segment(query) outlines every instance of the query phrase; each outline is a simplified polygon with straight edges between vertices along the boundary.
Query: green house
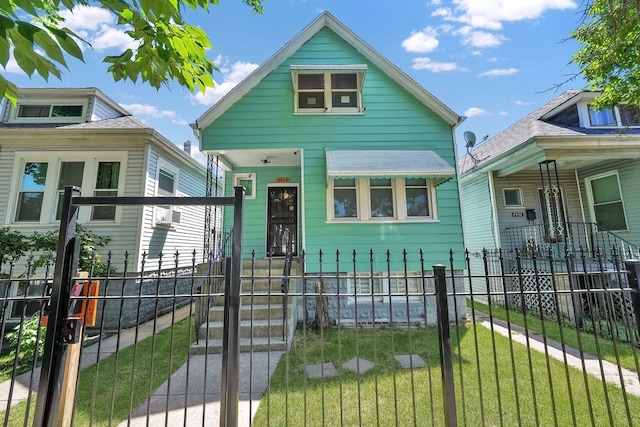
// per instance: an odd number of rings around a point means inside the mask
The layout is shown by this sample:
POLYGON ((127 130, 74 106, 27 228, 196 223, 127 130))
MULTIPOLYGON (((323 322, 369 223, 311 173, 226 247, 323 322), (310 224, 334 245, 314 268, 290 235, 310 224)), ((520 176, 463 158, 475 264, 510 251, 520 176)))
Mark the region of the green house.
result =
MULTIPOLYGON (((306 254, 305 272, 342 271, 360 273, 360 264, 353 261, 354 250, 364 272, 370 272, 370 255, 377 270, 392 271, 431 269, 432 264, 448 264, 450 250, 463 252, 463 238, 453 130, 463 119, 459 116, 378 53, 330 14, 324 12, 196 121, 202 151, 217 158, 226 171, 226 194, 230 195, 236 185, 246 188, 243 252, 245 258, 282 257, 289 250, 298 258, 306 254), (403 260, 403 250, 407 253, 407 268, 403 260), (341 256, 337 266, 336 252, 341 256)), ((233 214, 227 210, 224 222, 226 227, 232 227, 233 214)))

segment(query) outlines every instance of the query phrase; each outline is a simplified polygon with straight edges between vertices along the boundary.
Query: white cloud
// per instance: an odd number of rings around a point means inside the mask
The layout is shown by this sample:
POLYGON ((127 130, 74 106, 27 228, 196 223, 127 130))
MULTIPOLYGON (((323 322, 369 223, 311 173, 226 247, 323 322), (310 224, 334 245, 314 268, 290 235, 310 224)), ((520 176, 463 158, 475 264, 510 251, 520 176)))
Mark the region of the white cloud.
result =
POLYGON ((123 108, 127 110, 135 116, 138 116, 150 118, 169 118, 173 124, 188 124, 188 122, 182 118, 180 116, 177 112, 169 110, 159 110, 156 106, 145 104, 133 103, 135 104, 121 104, 123 108))
POLYGON ((439 46, 439 41, 437 38, 437 32, 435 28, 431 27, 428 27, 419 32, 412 32, 409 38, 405 39, 402 43, 402 47, 408 52, 421 53, 426 53, 434 51, 439 46))
POLYGON ((504 111, 500 111, 499 114, 501 116, 507 116, 508 114, 508 112, 504 111))
POLYGON ((520 100, 516 100, 514 103, 515 105, 522 106, 527 106, 531 104, 532 103, 520 100))
POLYGON ((412 68, 416 70, 428 70, 434 72, 438 72, 451 71, 458 70, 458 65, 454 62, 433 62, 430 58, 426 57, 420 57, 412 60, 413 63, 412 68))
POLYGON ((492 30, 501 30, 504 22, 512 22, 538 18, 548 10, 556 9, 561 10, 577 8, 578 4, 573 0, 528 0, 524 1, 518 0, 452 0, 455 5, 455 10, 444 8, 437 9, 432 15, 441 17, 445 19, 467 24, 475 28, 482 28, 492 30))
POLYGON ((517 73, 520 71, 516 68, 511 67, 513 68, 503 69, 494 69, 480 73, 479 76, 482 77, 496 77, 501 76, 512 75, 517 73))
POLYGON ((26 74, 18 65, 14 57, 13 56, 13 49, 11 49, 10 56, 10 57, 4 69, 6 72, 11 73, 26 75, 26 74))
POLYGON ((485 110, 478 107, 471 107, 467 110, 462 114, 467 117, 481 116, 489 114, 485 111, 485 110))
POLYGON ((135 50, 138 43, 131 39, 124 31, 105 25, 103 25, 99 32, 96 33, 90 43, 96 51, 102 51, 114 48, 122 51, 130 48, 135 50))
POLYGON ((470 45, 477 48, 481 48, 494 47, 500 45, 506 38, 503 36, 484 31, 473 30, 473 27, 469 26, 464 26, 453 34, 462 36, 462 43, 470 45))
POLYGON ((83 30, 96 31, 102 28, 103 24, 112 25, 116 23, 116 17, 106 10, 102 8, 89 6, 79 6, 71 10, 64 10, 60 12, 60 16, 64 18, 65 21, 63 25, 67 27, 74 32, 78 32, 83 30))
POLYGON ((205 93, 199 92, 191 96, 193 101, 203 105, 210 105, 214 104, 230 91, 246 77, 258 67, 258 64, 246 62, 238 61, 229 66, 220 64, 226 64, 222 57, 218 56, 213 62, 218 66, 223 78, 221 83, 215 82, 215 86, 213 89, 209 88, 205 93))

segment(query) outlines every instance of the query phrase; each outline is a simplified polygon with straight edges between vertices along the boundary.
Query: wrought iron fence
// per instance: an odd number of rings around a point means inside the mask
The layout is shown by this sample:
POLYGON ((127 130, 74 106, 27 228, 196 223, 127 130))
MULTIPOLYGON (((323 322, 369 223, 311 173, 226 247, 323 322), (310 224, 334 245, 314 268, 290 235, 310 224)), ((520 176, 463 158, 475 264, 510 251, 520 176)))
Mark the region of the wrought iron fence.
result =
MULTIPOLYGON (((473 254, 443 254, 443 265, 426 265, 422 253, 304 254, 284 270, 284 259, 246 260, 241 277, 238 337, 241 352, 236 360, 227 360, 222 352, 226 289, 198 284, 225 278, 224 270, 211 274, 207 264, 197 264, 192 254, 168 254, 161 265, 185 265, 176 259, 190 259, 191 266, 125 274, 126 265, 115 266, 115 272, 101 277, 74 278, 74 283, 100 281, 99 293, 71 296, 79 304, 97 301, 95 326, 86 328, 79 340, 77 377, 68 376, 77 391, 69 422, 74 425, 220 425, 219 414, 236 397, 238 425, 556 425, 636 425, 640 419, 640 391, 637 262, 617 263, 615 269, 533 269, 510 263, 498 251, 482 253, 476 266, 473 254), (225 393, 224 364, 237 363, 240 373, 236 393, 225 393), (306 265, 320 266, 307 272, 306 265)), ((5 263, 0 271, 3 344, 1 396, 4 425, 32 425, 41 358, 37 351, 46 333, 39 318, 31 316, 47 305, 51 270, 24 273, 5 263)))

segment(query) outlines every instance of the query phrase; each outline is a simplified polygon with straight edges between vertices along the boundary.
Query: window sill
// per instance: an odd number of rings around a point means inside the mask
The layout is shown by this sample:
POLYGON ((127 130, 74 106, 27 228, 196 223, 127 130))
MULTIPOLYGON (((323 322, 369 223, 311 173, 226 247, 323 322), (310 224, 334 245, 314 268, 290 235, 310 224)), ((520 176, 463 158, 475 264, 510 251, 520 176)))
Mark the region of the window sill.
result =
POLYGON ((362 112, 322 112, 318 111, 320 112, 294 112, 293 115, 295 116, 324 115, 334 116, 335 115, 343 115, 360 116, 364 116, 364 111, 362 112))
POLYGON ((402 220, 393 218, 395 219, 370 219, 366 220, 354 219, 350 220, 346 219, 331 219, 324 222, 330 224, 384 224, 388 223, 399 224, 431 223, 438 223, 441 221, 438 219, 429 218, 411 219, 404 219, 402 220))

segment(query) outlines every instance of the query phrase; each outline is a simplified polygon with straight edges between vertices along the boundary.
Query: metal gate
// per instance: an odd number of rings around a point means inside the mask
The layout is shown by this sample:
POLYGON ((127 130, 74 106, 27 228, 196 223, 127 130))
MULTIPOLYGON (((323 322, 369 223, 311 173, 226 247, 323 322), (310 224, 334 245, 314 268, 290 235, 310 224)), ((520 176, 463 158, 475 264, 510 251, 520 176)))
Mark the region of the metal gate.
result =
POLYGON ((227 279, 228 284, 225 295, 223 361, 222 368, 221 425, 237 425, 239 352, 238 332, 239 324, 239 302, 242 244, 244 189, 240 187, 236 188, 234 197, 195 197, 191 198, 175 197, 79 197, 81 191, 76 187, 66 187, 64 195, 58 245, 48 315, 48 322, 43 354, 34 419, 35 426, 71 425, 76 391, 81 349, 80 344, 86 313, 97 300, 91 300, 91 281, 76 281, 77 273, 79 242, 75 235, 78 207, 85 205, 170 205, 179 206, 207 205, 234 206, 233 244, 227 279), (87 300, 72 299, 84 294, 87 300))

